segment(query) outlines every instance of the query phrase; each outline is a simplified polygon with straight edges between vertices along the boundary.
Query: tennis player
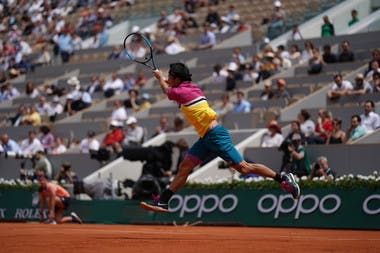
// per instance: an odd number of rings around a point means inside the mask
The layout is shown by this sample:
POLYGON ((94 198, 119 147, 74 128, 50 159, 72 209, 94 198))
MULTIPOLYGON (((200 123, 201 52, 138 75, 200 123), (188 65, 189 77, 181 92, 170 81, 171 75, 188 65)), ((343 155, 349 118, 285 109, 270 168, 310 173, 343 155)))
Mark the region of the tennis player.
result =
POLYGON ((73 212, 68 216, 63 217, 63 214, 69 205, 70 201, 70 194, 61 186, 51 182, 50 183, 44 174, 39 176, 40 187, 39 191, 40 199, 40 213, 41 221, 43 218, 43 210, 46 204, 49 210, 48 218, 45 223, 59 224, 62 223, 74 222, 82 224, 82 220, 77 214, 73 212))
POLYGON ((177 174, 171 183, 168 189, 165 189, 159 196, 154 199, 152 204, 142 202, 141 207, 148 210, 165 213, 169 212, 169 201, 175 192, 176 192, 185 184, 189 174, 192 170, 211 154, 215 154, 222 158, 233 168, 242 174, 257 174, 262 176, 271 178, 278 182, 283 189, 292 194, 293 198, 298 199, 300 195, 300 189, 291 173, 282 176, 264 165, 255 163, 247 163, 233 145, 229 132, 217 122, 217 114, 209 105, 204 94, 198 86, 192 83, 191 75, 186 65, 182 63, 172 63, 170 67, 167 81, 160 70, 156 70, 152 73, 159 82, 163 92, 167 95, 168 99, 177 102, 186 119, 193 125, 198 133, 200 138, 194 143, 181 163, 177 174))

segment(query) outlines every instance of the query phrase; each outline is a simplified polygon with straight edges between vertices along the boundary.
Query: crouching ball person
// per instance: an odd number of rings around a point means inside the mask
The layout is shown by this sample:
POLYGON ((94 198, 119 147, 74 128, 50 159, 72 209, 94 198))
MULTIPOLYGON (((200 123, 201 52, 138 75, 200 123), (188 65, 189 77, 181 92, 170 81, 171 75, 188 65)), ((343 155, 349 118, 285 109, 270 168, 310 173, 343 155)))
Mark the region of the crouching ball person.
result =
POLYGON ((83 223, 81 219, 75 212, 71 212, 70 216, 63 216, 64 212, 69 205, 70 201, 70 194, 61 186, 51 182, 49 182, 45 175, 40 175, 39 178, 40 186, 39 190, 40 200, 40 212, 41 222, 43 219, 43 210, 46 205, 49 210, 48 218, 44 223, 58 224, 71 222, 75 222, 81 224, 83 223))
POLYGON ((300 189, 291 173, 282 176, 264 165, 255 163, 247 163, 233 145, 229 132, 222 126, 218 124, 216 112, 210 107, 204 94, 198 86, 192 83, 191 75, 187 66, 182 63, 172 63, 168 73, 168 79, 164 78, 163 74, 160 70, 156 70, 152 73, 159 82, 163 92, 170 100, 177 102, 180 109, 190 124, 194 126, 200 138, 194 143, 181 163, 178 172, 168 188, 162 192, 160 196, 154 198, 153 203, 148 203, 142 202, 141 207, 148 210, 165 213, 169 212, 169 201, 174 194, 185 184, 189 174, 192 170, 211 154, 215 154, 222 158, 233 168, 241 174, 257 174, 265 177, 269 177, 277 181, 284 190, 292 194, 295 199, 299 198, 300 194, 300 189))

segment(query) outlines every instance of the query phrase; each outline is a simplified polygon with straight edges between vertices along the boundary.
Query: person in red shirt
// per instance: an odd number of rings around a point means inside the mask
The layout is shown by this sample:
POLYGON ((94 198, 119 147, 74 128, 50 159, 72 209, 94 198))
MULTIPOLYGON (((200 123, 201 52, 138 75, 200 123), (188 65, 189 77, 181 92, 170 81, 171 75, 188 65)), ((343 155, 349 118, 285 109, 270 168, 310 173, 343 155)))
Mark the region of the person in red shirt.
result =
POLYGON ((54 183, 48 181, 47 177, 41 172, 39 176, 40 187, 39 191, 40 199, 40 216, 41 222, 44 218, 43 214, 43 210, 46 204, 49 210, 48 218, 46 223, 56 224, 57 223, 62 224, 60 223, 74 222, 82 224, 82 220, 75 212, 71 212, 70 216, 63 216, 64 211, 66 210, 69 205, 70 201, 70 194, 62 187, 54 183))
POLYGON ((116 153, 120 152, 121 146, 120 144, 123 140, 125 136, 122 128, 123 126, 123 122, 115 120, 112 120, 110 124, 110 131, 105 137, 101 145, 101 148, 112 147, 113 149, 116 153))
POLYGON ((330 112, 324 109, 320 109, 318 115, 316 127, 314 135, 312 139, 313 139, 313 143, 308 143, 311 144, 325 144, 328 138, 328 135, 330 135, 333 129, 332 121, 331 119, 332 117, 330 112))

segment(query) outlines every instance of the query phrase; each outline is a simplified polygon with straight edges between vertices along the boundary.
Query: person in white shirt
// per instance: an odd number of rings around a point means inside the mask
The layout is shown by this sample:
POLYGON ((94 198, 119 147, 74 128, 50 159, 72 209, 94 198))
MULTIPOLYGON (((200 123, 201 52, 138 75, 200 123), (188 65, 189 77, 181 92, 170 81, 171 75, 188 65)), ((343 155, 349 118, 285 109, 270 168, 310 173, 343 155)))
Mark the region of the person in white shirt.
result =
POLYGON ((167 41, 168 43, 166 47, 165 48, 165 53, 169 55, 174 55, 185 51, 186 50, 175 37, 171 36, 170 36, 167 41))
POLYGON ((118 94, 122 90, 124 85, 122 80, 119 77, 118 72, 117 74, 116 72, 112 74, 112 76, 111 80, 107 81, 104 86, 103 89, 105 91, 109 90, 113 90, 115 94, 118 94))
POLYGON ((115 109, 112 112, 111 116, 111 120, 116 120, 122 122, 126 120, 128 118, 126 109, 123 106, 120 100, 116 100, 114 103, 114 105, 115 109))
POLYGON ((376 113, 374 111, 375 105, 373 101, 369 100, 368 99, 365 103, 364 108, 364 114, 360 115, 361 119, 361 125, 366 128, 366 132, 369 133, 370 133, 379 128, 380 128, 380 116, 376 113))
POLYGON ((58 96, 54 96, 52 100, 51 107, 53 115, 57 114, 61 114, 62 113, 64 109, 61 103, 60 104, 60 100, 58 96))
POLYGON ((50 105, 46 101, 46 97, 42 96, 39 98, 39 102, 36 106, 36 108, 38 112, 41 116, 49 116, 53 115, 52 109, 50 105))
POLYGON ((55 145, 51 152, 53 154, 61 154, 66 152, 67 151, 67 147, 63 144, 62 138, 58 137, 56 137, 55 141, 55 145))
POLYGON ((353 85, 348 81, 343 79, 341 74, 336 74, 334 77, 334 82, 335 82, 331 89, 327 94, 327 97, 330 99, 336 99, 342 96, 342 95, 346 95, 350 93, 353 89, 353 85))
POLYGON ((29 131, 28 136, 28 138, 24 139, 21 143, 20 147, 21 149, 21 153, 26 156, 30 156, 35 154, 38 151, 42 151, 44 150, 43 146, 39 140, 40 139, 36 138, 36 132, 32 130, 33 131, 29 131))
POLYGON ((100 146, 100 145, 99 141, 95 138, 95 132, 93 131, 89 131, 87 137, 80 142, 80 153, 89 153, 92 151, 98 151, 100 146))
POLYGON ((313 135, 315 131, 315 123, 311 120, 311 116, 308 111, 303 109, 300 112, 298 115, 298 122, 300 123, 300 127, 301 131, 305 136, 307 138, 313 135))
POLYGON ((144 129, 140 126, 137 125, 137 120, 136 118, 132 116, 131 118, 130 116, 126 122, 127 126, 128 126, 126 135, 122 143, 123 148, 124 147, 131 146, 138 146, 142 144, 144 135, 144 129))
POLYGON ((268 132, 262 136, 261 147, 279 147, 283 141, 285 139, 284 138, 281 133, 281 129, 277 121, 274 120, 270 122, 267 127, 268 128, 268 132))

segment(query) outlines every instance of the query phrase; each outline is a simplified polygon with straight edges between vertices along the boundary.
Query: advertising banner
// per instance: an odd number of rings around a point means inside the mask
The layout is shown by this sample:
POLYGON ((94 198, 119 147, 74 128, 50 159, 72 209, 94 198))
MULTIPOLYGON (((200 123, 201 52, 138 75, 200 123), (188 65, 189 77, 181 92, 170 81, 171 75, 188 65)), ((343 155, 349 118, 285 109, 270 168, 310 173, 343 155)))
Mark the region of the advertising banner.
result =
MULTIPOLYGON (((185 189, 174 195, 170 205, 171 214, 161 214, 144 211, 139 206, 139 201, 126 200, 122 201, 116 200, 72 201, 68 211, 76 211, 86 223, 120 223, 125 224, 138 223, 181 224, 188 223, 226 225, 291 227, 338 228, 380 229, 380 191, 362 188, 353 190, 330 189, 305 189, 299 200, 293 200, 290 194, 285 194, 280 190, 269 189, 255 190, 236 189, 232 190, 203 190, 185 189)), ((35 192, 24 190, 0 190, 0 221, 29 220, 39 220, 39 209, 35 192)))

